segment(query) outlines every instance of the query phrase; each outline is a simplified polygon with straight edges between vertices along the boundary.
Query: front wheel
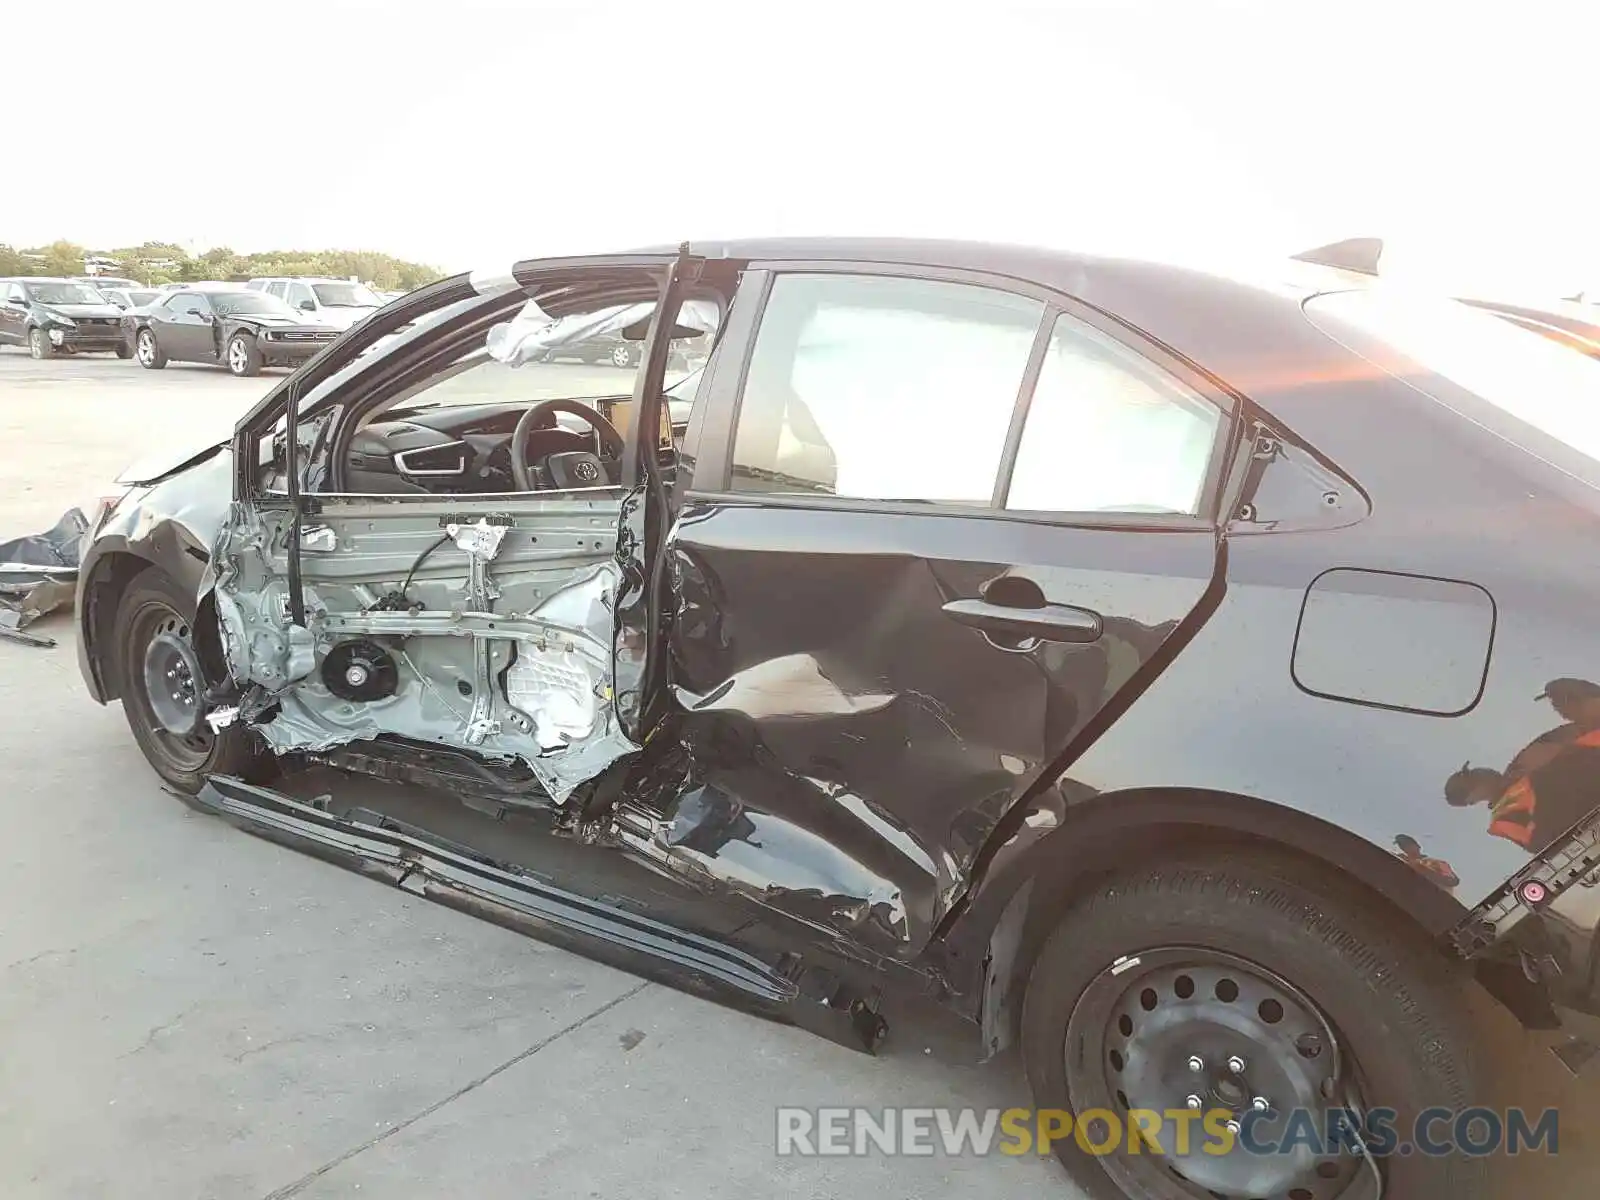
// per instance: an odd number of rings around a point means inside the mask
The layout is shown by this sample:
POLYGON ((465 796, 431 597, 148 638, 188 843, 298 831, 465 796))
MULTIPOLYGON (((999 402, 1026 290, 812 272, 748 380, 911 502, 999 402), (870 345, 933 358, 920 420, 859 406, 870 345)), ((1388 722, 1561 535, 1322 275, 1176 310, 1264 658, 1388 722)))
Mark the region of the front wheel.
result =
POLYGON ((36 327, 28 330, 27 341, 30 355, 33 359, 41 360, 53 357, 55 351, 46 334, 42 329, 36 327))
POLYGON ((1024 1006, 1022 1047, 1037 1106, 1086 1120, 1085 1136, 1056 1140, 1052 1147, 1081 1187, 1095 1200, 1205 1200, 1209 1197, 1356 1200, 1374 1195, 1376 1171, 1384 1176, 1383 1195, 1479 1200, 1487 1194, 1483 1158, 1410 1154, 1371 1158, 1340 1147, 1338 1138, 1301 1139, 1297 1131, 1335 1129, 1344 1109, 1382 1117, 1401 1143, 1409 1143, 1419 1113, 1437 1106, 1455 1111, 1484 1102, 1473 1082, 1473 1025, 1465 986, 1423 940, 1404 937, 1395 919, 1337 878, 1277 858, 1237 855, 1149 866, 1112 880, 1070 910, 1035 962, 1024 1006), (1183 1112, 1199 1112, 1186 1144, 1179 1132, 1183 1112), (1129 1133, 1137 1117, 1155 1131, 1154 1139, 1129 1133))
POLYGON ((226 354, 226 361, 230 373, 237 377, 248 377, 258 375, 263 367, 262 356, 254 338, 238 332, 229 341, 226 354))
POLYGON ((140 329, 136 337, 135 350, 137 359, 141 366, 147 369, 163 369, 167 364, 167 357, 160 347, 153 331, 148 328, 140 329))
POLYGON ((263 760, 250 731, 235 724, 214 732, 203 718, 208 685, 193 638, 194 602, 171 578, 152 567, 134 579, 118 605, 113 646, 117 655, 124 713, 137 743, 152 767, 174 789, 189 796, 198 792, 209 774, 244 775, 253 774, 263 760))

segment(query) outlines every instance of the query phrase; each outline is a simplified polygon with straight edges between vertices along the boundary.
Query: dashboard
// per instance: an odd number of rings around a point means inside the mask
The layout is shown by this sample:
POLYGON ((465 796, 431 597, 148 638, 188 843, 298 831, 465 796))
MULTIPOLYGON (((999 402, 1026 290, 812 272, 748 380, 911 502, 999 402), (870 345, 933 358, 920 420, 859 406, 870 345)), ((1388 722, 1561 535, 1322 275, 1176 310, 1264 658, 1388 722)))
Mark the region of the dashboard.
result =
MULTIPOLYGON (((346 490, 357 493, 406 493, 464 494, 517 491, 511 468, 510 440, 529 403, 516 402, 395 408, 353 435, 348 454, 346 490)), ((582 418, 552 413, 527 437, 527 461, 540 488, 557 488, 542 465, 549 456, 572 452, 597 453, 597 439, 582 418)), ((686 426, 688 403, 669 402, 676 442, 686 426)), ((612 402, 627 402, 627 396, 585 402, 605 413, 612 402)))

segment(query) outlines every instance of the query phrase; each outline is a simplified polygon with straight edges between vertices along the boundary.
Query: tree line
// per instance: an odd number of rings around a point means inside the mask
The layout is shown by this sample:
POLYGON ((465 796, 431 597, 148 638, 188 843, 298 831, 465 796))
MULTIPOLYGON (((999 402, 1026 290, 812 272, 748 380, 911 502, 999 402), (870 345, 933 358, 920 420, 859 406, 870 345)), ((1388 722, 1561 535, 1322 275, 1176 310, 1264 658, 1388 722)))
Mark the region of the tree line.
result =
POLYGON ((74 276, 87 274, 85 254, 109 259, 116 264, 93 273, 118 275, 151 285, 246 276, 291 276, 316 275, 343 278, 353 276, 382 290, 411 290, 443 276, 439 268, 372 251, 320 250, 275 250, 242 255, 226 247, 216 247, 194 257, 177 244, 155 242, 107 251, 93 250, 62 240, 36 248, 16 248, 0 242, 0 276, 74 276))

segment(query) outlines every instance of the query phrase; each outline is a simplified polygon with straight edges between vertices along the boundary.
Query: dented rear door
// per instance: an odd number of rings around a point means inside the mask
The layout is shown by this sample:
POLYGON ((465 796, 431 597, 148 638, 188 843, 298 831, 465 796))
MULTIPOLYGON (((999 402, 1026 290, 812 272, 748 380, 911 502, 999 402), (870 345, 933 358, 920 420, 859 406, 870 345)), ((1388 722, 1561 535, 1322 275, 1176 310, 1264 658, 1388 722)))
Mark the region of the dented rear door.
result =
POLYGON ((1104 319, 1065 312, 1066 300, 956 273, 884 277, 880 268, 811 264, 790 276, 775 268, 742 382, 730 393, 717 378, 706 427, 730 426, 724 447, 703 447, 666 547, 678 605, 672 625, 674 694, 689 765, 655 835, 657 854, 796 917, 892 956, 914 955, 952 909, 1003 815, 1157 669, 1163 651, 1204 614, 1220 555, 1211 510, 1229 402, 1104 319), (1188 473, 1175 493, 1140 455, 1140 446, 1188 473), (1116 418, 1122 404, 1178 405, 1174 418, 1116 418), (1098 499, 1122 511, 1049 511, 1098 499), (1098 393, 1103 411, 1075 411, 1074 398, 1098 393))

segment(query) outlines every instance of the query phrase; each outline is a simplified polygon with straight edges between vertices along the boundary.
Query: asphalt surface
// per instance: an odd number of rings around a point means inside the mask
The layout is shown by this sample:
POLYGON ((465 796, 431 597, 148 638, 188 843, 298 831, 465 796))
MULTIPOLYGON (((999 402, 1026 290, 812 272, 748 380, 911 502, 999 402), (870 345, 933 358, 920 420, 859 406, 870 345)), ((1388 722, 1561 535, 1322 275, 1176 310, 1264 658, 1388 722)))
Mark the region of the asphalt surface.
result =
MULTIPOLYGON (((778 1104, 893 1107, 1027 1104, 1016 1062, 954 1068, 926 1052, 938 1026, 901 1022, 877 1059, 687 997, 248 836, 186 808, 156 785, 115 707, 90 702, 78 675, 70 617, 55 614, 32 627, 61 641, 48 651, 0 641, 0 1013, 0 1196, 98 1198, 477 1197, 986 1197, 1077 1195, 1053 1162, 1030 1157, 778 1158, 773 1151, 778 1104)), ((215 370, 174 365, 158 375, 106 357, 35 363, 16 349, 0 347, 0 537, 47 529, 67 506, 89 503, 131 459, 200 430, 224 429, 280 375, 237 381, 215 370)), ((1493 1050, 1512 1074, 1511 1098, 1529 1107, 1562 1106, 1562 1158, 1505 1164, 1503 1194, 1592 1195, 1600 1081, 1567 1081, 1547 1057, 1497 1018, 1493 1050)))

